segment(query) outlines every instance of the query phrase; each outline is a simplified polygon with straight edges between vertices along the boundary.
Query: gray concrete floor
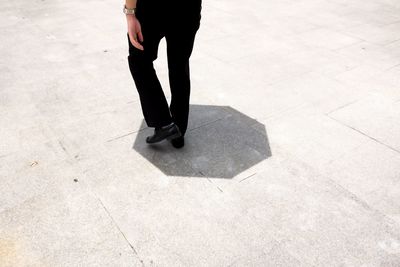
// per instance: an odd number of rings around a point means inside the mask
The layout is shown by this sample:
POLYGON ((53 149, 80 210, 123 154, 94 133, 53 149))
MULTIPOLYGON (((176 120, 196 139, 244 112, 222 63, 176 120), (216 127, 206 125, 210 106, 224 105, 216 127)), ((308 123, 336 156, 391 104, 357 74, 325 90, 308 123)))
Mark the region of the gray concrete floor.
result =
MULTIPOLYGON (((204 1, 201 26, 192 59, 192 87, 190 123, 185 148, 177 151, 167 142, 151 147, 144 143, 145 136, 152 132, 143 121, 138 96, 127 66, 126 20, 121 11, 122 2, 106 0, 102 1, 17 0, 0 2, 0 266, 383 266, 400 266, 400 5, 398 0, 246 0, 224 0, 204 1)), ((155 66, 169 99, 164 40, 155 66)))

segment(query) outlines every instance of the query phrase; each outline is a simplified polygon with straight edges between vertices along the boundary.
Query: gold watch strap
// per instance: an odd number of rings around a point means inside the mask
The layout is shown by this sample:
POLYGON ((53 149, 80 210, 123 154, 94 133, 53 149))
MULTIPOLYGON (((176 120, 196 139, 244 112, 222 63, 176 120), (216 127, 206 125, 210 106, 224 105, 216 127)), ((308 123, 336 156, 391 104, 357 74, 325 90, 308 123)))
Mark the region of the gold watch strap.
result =
POLYGON ((128 9, 125 4, 123 7, 123 13, 129 15, 134 15, 136 11, 136 8, 128 9))

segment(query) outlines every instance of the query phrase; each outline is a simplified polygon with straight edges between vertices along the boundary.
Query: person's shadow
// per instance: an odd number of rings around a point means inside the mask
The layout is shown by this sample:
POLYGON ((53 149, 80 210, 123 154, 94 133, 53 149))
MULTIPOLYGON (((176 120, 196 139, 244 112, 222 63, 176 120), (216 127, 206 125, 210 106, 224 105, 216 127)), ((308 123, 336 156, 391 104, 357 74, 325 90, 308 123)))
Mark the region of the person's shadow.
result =
POLYGON ((271 156, 271 153, 265 126, 257 121, 243 114, 228 106, 191 105, 190 110, 188 130, 185 135, 185 146, 180 149, 175 149, 169 141, 163 141, 157 144, 149 145, 145 142, 146 136, 153 134, 153 128, 147 128, 144 120, 133 144, 134 149, 164 173, 169 176, 199 177, 218 178, 232 178, 249 168, 271 156))

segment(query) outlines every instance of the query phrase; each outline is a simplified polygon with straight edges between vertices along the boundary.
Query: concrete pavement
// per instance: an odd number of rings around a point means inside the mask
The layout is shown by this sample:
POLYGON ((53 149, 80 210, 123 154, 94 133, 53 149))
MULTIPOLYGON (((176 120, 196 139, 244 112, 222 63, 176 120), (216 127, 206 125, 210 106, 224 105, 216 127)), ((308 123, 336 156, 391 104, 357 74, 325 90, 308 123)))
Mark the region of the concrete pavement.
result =
MULTIPOLYGON (((0 2, 0 266, 400 266, 400 4, 394 0, 302 0, 243 1, 229 0, 203 1, 202 22, 191 61, 192 85, 190 124, 184 149, 176 150, 167 142, 150 147, 143 142, 152 131, 143 121, 139 100, 127 64, 126 24, 121 2, 101 1, 16 0, 0 2)), ((168 79, 165 54, 166 44, 163 40, 155 66, 169 100, 168 79)))

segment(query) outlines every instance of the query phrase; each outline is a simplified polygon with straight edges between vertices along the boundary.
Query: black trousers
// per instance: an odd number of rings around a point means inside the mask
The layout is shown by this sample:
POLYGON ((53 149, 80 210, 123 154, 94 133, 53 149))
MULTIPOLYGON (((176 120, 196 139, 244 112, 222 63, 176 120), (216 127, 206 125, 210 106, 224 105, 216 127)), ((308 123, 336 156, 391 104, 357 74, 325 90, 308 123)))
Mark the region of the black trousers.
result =
POLYGON ((142 44, 145 49, 142 51, 134 47, 130 41, 128 34, 129 52, 128 59, 129 67, 139 95, 144 118, 149 127, 160 127, 175 122, 184 136, 187 129, 189 112, 190 86, 190 78, 189 61, 193 48, 195 37, 200 25, 201 14, 201 0, 138 0, 137 4, 136 15, 141 24, 144 40, 142 44), (171 101, 169 106, 153 65, 153 61, 157 58, 159 42, 165 37, 166 38, 170 91, 171 89, 171 101))

